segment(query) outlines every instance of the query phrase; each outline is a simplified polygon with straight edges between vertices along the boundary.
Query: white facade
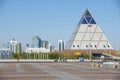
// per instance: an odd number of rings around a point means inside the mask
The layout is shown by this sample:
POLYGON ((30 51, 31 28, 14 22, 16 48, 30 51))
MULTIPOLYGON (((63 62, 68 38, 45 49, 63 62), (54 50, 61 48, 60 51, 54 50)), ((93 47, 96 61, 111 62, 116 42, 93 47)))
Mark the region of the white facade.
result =
POLYGON ((103 32, 100 27, 95 21, 92 16, 89 10, 87 9, 82 17, 82 18, 78 25, 77 26, 76 30, 74 32, 71 37, 66 46, 66 49, 79 50, 86 50, 91 48, 93 50, 105 50, 105 49, 109 50, 113 49, 110 43, 103 32))
POLYGON ((9 42, 9 47, 12 52, 17 53, 19 52, 17 51, 21 51, 21 43, 20 43, 14 39, 9 42), (19 47, 20 44, 20 49, 19 47))
POLYGON ((26 48, 25 52, 30 52, 28 53, 37 52, 37 53, 40 52, 50 52, 50 50, 45 48, 26 48))

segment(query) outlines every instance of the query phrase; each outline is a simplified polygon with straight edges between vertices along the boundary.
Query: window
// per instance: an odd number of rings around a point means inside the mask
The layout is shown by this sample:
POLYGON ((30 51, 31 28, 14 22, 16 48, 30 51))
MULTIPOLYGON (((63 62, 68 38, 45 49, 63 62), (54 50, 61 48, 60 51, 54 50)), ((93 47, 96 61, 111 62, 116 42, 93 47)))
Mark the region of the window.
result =
POLYGON ((92 45, 89 46, 92 47, 92 45))
POLYGON ((88 45, 85 46, 88 47, 88 45))
POLYGON ((88 27, 92 27, 92 25, 88 25, 88 27))
POLYGON ((91 20, 91 17, 86 17, 86 19, 88 22, 89 24, 91 20))
POLYGON ((75 47, 75 45, 72 46, 75 47))
POLYGON ((90 23, 91 24, 96 24, 96 23, 92 17, 92 19, 90 23))
POLYGON ((82 24, 87 24, 87 20, 86 22, 85 17, 82 22, 82 24))
POLYGON ((96 44, 95 47, 97 47, 96 44))
POLYGON ((109 44, 108 47, 110 47, 109 44))
POLYGON ((105 45, 102 46, 105 48, 105 45))
POLYGON ((79 45, 76 46, 79 47, 79 45))

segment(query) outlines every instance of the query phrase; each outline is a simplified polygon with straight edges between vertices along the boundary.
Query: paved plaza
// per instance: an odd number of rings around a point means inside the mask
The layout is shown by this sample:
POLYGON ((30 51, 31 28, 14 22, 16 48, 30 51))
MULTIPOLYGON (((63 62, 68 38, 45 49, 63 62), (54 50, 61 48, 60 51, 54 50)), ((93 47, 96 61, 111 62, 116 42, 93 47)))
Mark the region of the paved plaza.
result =
POLYGON ((104 65, 101 67, 94 67, 90 64, 92 63, 82 62, 80 63, 0 63, 0 80, 120 80, 120 67, 119 65, 117 69, 112 68, 110 65, 104 65))

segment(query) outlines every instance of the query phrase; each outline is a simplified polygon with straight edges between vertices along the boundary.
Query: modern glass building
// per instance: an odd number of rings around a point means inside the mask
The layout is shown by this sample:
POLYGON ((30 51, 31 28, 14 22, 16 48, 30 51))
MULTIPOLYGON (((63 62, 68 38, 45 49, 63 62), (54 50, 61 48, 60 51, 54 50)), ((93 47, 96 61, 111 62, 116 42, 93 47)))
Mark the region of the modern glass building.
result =
POLYGON ((42 43, 41 39, 37 36, 34 36, 32 40, 32 48, 38 48, 42 47, 42 43))
POLYGON ((64 49, 64 41, 62 40, 58 40, 58 49, 59 51, 63 51, 64 49))

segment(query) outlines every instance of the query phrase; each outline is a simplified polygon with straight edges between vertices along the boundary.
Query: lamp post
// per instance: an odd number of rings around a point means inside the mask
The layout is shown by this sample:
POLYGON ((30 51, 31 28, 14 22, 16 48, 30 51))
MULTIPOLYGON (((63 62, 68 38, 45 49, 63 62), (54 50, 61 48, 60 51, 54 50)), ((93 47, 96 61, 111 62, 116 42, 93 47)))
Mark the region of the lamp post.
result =
POLYGON ((20 53, 16 54, 18 55, 18 63, 19 61, 20 56, 19 58, 20 53))
POLYGON ((90 61, 92 61, 91 58, 92 60, 91 55, 92 55, 91 51, 92 45, 90 43, 90 61))
POLYGON ((90 56, 89 57, 91 62, 91 47, 92 49, 91 40, 91 29, 92 25, 89 24, 88 26, 90 31, 89 34, 90 32, 89 40, 90 38, 89 44, 90 56))

